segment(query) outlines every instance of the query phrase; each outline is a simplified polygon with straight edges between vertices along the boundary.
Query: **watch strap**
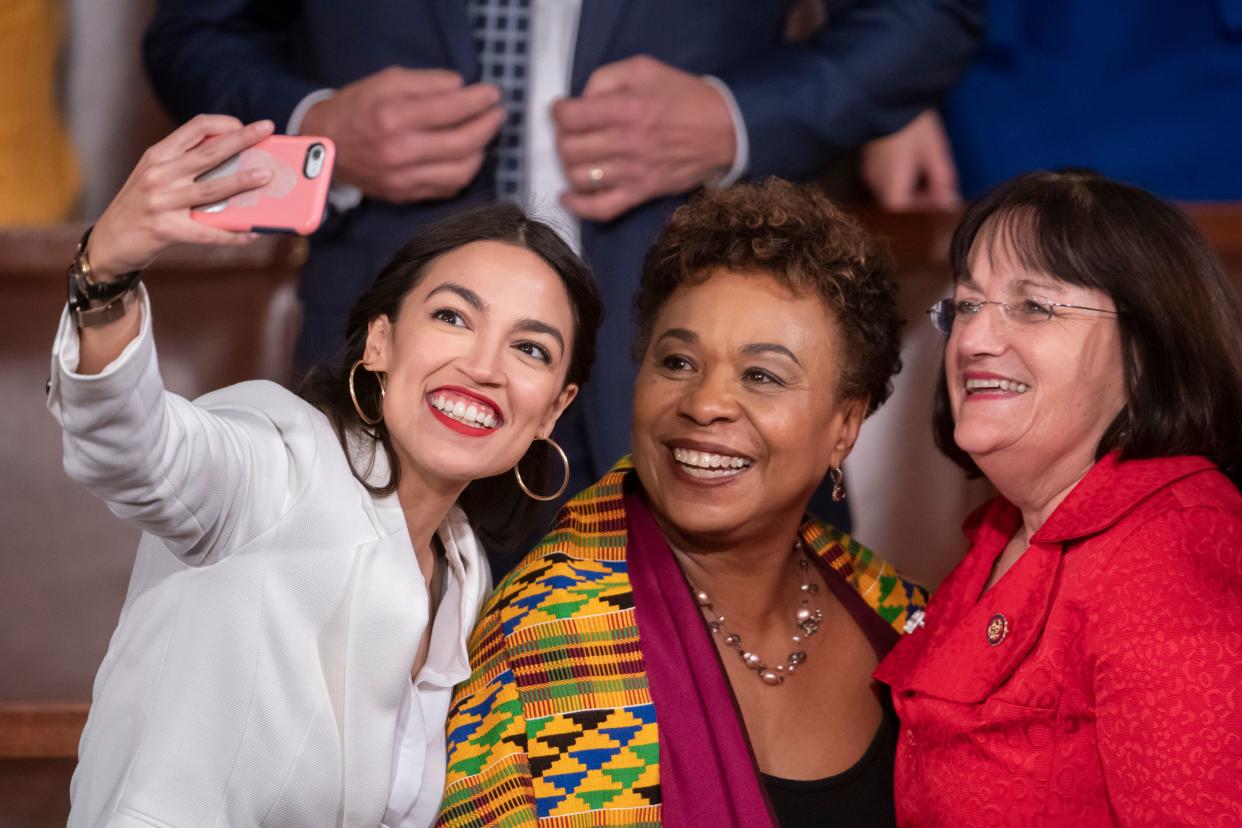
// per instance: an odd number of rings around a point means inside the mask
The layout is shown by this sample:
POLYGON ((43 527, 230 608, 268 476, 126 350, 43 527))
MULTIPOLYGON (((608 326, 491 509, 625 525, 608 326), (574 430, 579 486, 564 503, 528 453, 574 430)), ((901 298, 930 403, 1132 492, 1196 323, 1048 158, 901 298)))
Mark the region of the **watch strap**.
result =
POLYGON ((78 327, 85 328, 102 326, 121 319, 138 298, 138 292, 134 290, 128 290, 102 306, 88 309, 74 309, 74 313, 78 327))
POLYGON ((134 288, 141 275, 141 271, 132 271, 115 280, 106 282, 96 282, 92 280, 92 270, 87 252, 87 245, 93 229, 93 225, 86 229, 78 243, 73 262, 68 270, 71 283, 76 282, 77 292, 91 302, 106 301, 134 288))
POLYGON ((132 304, 137 295, 136 288, 141 278, 141 271, 132 271, 113 281, 99 283, 90 281, 91 269, 86 249, 93 226, 85 231, 78 244, 73 261, 68 269, 68 305, 79 327, 93 327, 103 325, 121 318, 132 304))

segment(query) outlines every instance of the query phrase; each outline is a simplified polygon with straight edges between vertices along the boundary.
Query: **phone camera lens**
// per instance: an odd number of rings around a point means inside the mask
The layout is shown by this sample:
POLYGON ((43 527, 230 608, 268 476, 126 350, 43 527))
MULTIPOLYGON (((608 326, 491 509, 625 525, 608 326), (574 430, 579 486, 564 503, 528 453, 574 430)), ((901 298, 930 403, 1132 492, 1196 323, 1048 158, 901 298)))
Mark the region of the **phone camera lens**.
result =
POLYGON ((315 178, 322 172, 326 162, 327 153, 324 145, 317 143, 312 145, 306 150, 306 154, 304 160, 303 173, 308 178, 315 178))

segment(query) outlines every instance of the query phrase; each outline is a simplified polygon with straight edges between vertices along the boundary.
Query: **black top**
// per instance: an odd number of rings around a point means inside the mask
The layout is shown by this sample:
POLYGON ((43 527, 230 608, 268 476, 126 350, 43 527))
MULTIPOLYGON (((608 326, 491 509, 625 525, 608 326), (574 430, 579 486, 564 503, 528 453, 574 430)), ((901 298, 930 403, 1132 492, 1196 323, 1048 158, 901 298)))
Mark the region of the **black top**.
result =
POLYGON ((885 696, 881 722, 869 747, 857 763, 842 773, 820 780, 787 780, 761 773, 761 778, 781 828, 823 828, 827 826, 896 826, 893 792, 893 770, 898 731, 898 722, 890 701, 885 696))

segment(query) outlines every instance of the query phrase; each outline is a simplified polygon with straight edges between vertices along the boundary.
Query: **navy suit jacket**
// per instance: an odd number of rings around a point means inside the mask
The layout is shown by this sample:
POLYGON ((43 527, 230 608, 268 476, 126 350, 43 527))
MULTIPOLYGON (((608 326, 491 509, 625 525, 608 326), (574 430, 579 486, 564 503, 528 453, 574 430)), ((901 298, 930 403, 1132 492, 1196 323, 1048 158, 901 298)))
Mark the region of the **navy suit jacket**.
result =
MULTIPOLYGON (((805 43, 788 44, 783 31, 792 0, 583 0, 570 94, 579 94, 596 67, 643 53, 692 73, 715 75, 729 85, 743 114, 750 144, 749 175, 800 178, 813 174, 839 153, 903 125, 947 89, 968 62, 982 29, 982 0, 860 0, 830 3, 829 23, 805 43)), ((177 117, 186 119, 200 112, 225 112, 247 121, 265 117, 283 126, 298 102, 313 90, 344 85, 392 65, 455 69, 470 83, 480 78, 464 0, 369 0, 365 3, 313 0, 162 0, 144 42, 146 65, 158 95, 177 117)), ((628 450, 632 379, 630 305, 646 250, 681 197, 648 202, 611 222, 582 224, 583 251, 601 286, 607 312, 592 380, 582 393, 576 414, 558 431, 582 456, 573 456, 576 483, 590 483, 628 450)), ((368 199, 348 214, 336 217, 314 236, 300 291, 309 316, 327 312, 335 325, 330 331, 305 331, 299 354, 303 364, 339 349, 348 307, 398 247, 423 225, 467 204, 493 197, 493 171, 487 168, 457 199, 399 206, 368 199)))

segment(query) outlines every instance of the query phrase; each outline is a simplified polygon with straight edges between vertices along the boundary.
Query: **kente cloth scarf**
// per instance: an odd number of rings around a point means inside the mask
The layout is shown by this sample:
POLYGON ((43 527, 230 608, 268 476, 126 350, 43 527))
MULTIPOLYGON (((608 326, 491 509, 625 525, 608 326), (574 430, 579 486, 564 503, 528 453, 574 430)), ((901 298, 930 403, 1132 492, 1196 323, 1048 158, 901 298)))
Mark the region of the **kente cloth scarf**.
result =
MULTIPOLYGON (((448 770, 439 826, 536 825, 546 828, 578 826, 761 826, 773 823, 741 719, 708 631, 676 563, 647 508, 627 459, 565 506, 553 530, 496 589, 470 642, 472 676, 456 689, 448 723, 448 770)), ((825 574, 825 580, 881 653, 895 642, 911 614, 922 612, 927 594, 846 535, 812 517, 800 529, 801 540, 825 574)))

